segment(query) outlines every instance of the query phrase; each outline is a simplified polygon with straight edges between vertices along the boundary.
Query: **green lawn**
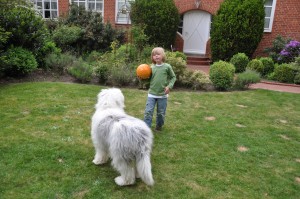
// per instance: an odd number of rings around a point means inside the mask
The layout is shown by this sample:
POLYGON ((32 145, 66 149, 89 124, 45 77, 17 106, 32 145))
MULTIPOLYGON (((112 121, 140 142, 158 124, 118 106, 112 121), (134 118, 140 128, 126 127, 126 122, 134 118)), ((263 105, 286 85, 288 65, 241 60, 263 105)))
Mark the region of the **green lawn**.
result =
MULTIPOLYGON (((293 199, 299 198, 300 188, 300 95, 262 90, 252 90, 240 92, 193 92, 173 90, 170 95, 165 126, 163 132, 155 134, 152 158, 152 164, 155 183, 154 187, 149 187, 139 180, 135 185, 127 187, 118 187, 113 180, 118 174, 110 165, 96 166, 92 164, 94 151, 90 136, 90 121, 93 113, 97 95, 102 87, 93 85, 41 82, 0 85, 0 198, 143 198, 264 198, 293 199)), ((125 94, 126 113, 142 119, 147 92, 137 89, 121 88, 125 94)))

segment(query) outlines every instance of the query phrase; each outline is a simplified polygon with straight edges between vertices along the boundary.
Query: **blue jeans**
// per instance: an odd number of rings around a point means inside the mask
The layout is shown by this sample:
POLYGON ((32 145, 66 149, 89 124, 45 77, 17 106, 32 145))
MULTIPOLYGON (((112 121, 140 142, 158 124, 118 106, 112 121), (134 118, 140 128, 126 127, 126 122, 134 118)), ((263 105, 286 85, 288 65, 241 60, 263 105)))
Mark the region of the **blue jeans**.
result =
POLYGON ((151 129, 152 119, 153 115, 155 106, 157 103, 157 109, 156 122, 156 126, 158 127, 162 127, 164 124, 165 117, 167 105, 167 98, 156 98, 148 97, 147 99, 145 111, 144 116, 144 121, 151 129))

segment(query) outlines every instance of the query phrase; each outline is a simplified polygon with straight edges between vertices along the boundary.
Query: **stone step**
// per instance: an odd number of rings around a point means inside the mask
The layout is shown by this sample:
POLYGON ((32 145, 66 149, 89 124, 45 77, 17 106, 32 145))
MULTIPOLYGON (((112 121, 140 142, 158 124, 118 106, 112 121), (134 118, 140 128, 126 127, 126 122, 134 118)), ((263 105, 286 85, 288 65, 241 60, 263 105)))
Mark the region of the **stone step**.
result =
POLYGON ((188 56, 187 59, 187 64, 190 65, 210 65, 211 60, 207 57, 200 57, 192 56, 188 56))

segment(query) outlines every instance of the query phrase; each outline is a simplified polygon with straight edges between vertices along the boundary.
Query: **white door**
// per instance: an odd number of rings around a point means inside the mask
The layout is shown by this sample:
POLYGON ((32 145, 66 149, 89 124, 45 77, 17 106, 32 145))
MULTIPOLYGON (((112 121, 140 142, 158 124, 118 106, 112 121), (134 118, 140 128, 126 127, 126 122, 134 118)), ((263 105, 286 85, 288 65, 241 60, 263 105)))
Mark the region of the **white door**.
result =
POLYGON ((206 44, 210 36, 210 32, 211 16, 209 13, 201 11, 190 11, 186 13, 185 13, 183 17, 183 29, 182 34, 184 42, 183 51, 184 53, 199 54, 205 54, 206 50, 206 44))

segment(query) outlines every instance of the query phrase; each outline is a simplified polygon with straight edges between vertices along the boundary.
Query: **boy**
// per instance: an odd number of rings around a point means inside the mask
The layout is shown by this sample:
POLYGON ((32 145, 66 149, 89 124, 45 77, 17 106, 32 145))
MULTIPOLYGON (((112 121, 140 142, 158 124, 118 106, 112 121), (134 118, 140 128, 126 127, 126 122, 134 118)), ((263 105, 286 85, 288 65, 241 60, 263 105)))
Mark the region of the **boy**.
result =
POLYGON ((167 102, 168 95, 174 84, 176 80, 175 74, 170 64, 164 63, 166 58, 165 54, 164 49, 160 47, 157 47, 152 50, 151 57, 153 65, 151 65, 152 73, 150 80, 150 87, 148 92, 148 96, 145 110, 144 119, 145 123, 151 128, 153 114, 155 106, 157 104, 156 126, 155 131, 161 131, 164 124, 165 116, 166 112, 167 102))

